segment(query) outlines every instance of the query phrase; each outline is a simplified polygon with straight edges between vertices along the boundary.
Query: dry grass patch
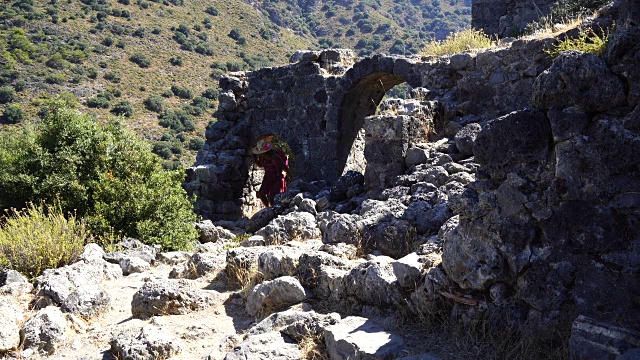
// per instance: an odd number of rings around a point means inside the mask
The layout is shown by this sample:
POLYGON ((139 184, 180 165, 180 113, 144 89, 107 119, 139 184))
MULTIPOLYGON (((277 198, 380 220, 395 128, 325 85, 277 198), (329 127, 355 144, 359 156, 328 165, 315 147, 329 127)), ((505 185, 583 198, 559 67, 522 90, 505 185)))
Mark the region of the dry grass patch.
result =
POLYGON ((329 357, 326 348, 323 334, 319 334, 317 335, 309 335, 303 338, 299 343, 301 351, 301 359, 306 360, 329 360, 329 357))
POLYGON ((576 38, 571 38, 567 37, 556 44, 547 52, 553 56, 557 56, 564 51, 575 50, 599 56, 604 56, 607 50, 608 46, 610 31, 604 31, 597 32, 589 28, 590 29, 581 30, 580 35, 576 38))
POLYGON ((439 41, 434 41, 426 45, 421 51, 421 55, 426 56, 432 55, 437 56, 450 55, 459 53, 468 50, 493 47, 497 43, 490 38, 490 37, 480 30, 469 29, 461 32, 450 34, 445 40, 439 41))
POLYGON ((56 268, 72 263, 77 260, 82 253, 86 243, 91 241, 92 237, 83 220, 77 218, 72 214, 65 218, 59 205, 48 206, 43 204, 38 205, 30 204, 25 209, 19 210, 15 209, 5 210, 5 215, 0 220, 0 267, 7 267, 17 271, 32 279, 41 274, 45 269, 56 268))
POLYGON ((411 319, 403 324, 399 324, 395 331, 399 333, 413 333, 420 341, 418 353, 425 352, 434 354, 446 359, 500 360, 507 359, 530 360, 563 360, 568 358, 568 335, 548 332, 542 333, 507 327, 500 327, 487 320, 475 321, 468 325, 464 325, 451 319, 446 315, 431 315, 419 320, 411 319), (567 341, 561 341, 557 339, 563 339, 567 341))
POLYGON ((260 283, 264 280, 263 274, 258 270, 257 265, 255 265, 248 268, 233 266, 228 266, 226 273, 227 273, 227 277, 230 283, 236 285, 240 288, 240 293, 245 301, 249 293, 254 286, 260 283))

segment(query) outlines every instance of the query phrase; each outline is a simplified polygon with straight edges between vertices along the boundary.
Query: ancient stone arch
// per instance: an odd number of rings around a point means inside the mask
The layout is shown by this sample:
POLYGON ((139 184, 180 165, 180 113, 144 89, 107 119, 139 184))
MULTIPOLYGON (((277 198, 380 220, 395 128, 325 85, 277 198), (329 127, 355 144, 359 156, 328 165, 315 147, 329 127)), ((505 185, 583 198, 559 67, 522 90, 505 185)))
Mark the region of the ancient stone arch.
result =
POLYGON ((250 151, 254 139, 268 133, 276 134, 288 143, 296 159, 296 177, 309 181, 316 180, 334 181, 342 174, 352 145, 367 116, 375 114, 375 110, 387 90, 405 81, 414 87, 421 86, 421 62, 417 59, 397 56, 379 55, 357 60, 350 50, 326 50, 322 52, 300 52, 294 55, 292 64, 280 67, 262 69, 251 72, 235 73, 220 79, 221 94, 217 121, 207 131, 207 141, 195 164, 187 173, 187 189, 198 197, 198 211, 207 218, 235 218, 255 212, 251 183, 260 181, 248 175, 253 161, 250 151))

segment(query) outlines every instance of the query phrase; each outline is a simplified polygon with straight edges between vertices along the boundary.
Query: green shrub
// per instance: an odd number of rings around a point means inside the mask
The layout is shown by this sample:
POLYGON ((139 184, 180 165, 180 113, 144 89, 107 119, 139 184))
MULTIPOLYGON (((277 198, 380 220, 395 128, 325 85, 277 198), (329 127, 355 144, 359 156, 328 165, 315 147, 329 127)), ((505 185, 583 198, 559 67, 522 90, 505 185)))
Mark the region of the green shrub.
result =
POLYGON ((171 87, 171 91, 172 91, 174 95, 184 99, 189 99, 193 98, 194 94, 193 90, 190 88, 177 85, 172 85, 171 87))
POLYGON ((110 100, 112 100, 112 97, 110 93, 100 93, 94 97, 88 100, 87 99, 86 105, 91 108, 101 108, 105 109, 110 107, 110 100))
POLYGON ((161 95, 162 97, 169 98, 173 97, 174 95, 173 91, 172 91, 169 89, 164 91, 163 92, 161 95))
POLYGON ((121 101, 113 107, 110 112, 118 116, 130 117, 133 116, 134 110, 132 104, 128 101, 121 101))
POLYGON ((13 86, 16 92, 20 92, 22 91, 26 88, 26 84, 27 85, 25 80, 16 80, 13 86))
POLYGON ((64 74, 60 73, 55 73, 57 74, 51 74, 45 77, 45 82, 49 84, 54 84, 59 85, 63 84, 66 80, 66 78, 64 74))
POLYGON ((164 127, 172 129, 179 132, 184 131, 193 131, 195 128, 192 117, 190 113, 184 110, 180 109, 169 109, 162 114, 159 119, 159 124, 164 127))
POLYGON ((68 66, 67 62, 60 53, 54 53, 45 63, 45 65, 53 69, 59 70, 63 69, 68 66))
POLYGON ((144 106, 150 111, 160 113, 163 111, 164 105, 164 99, 160 96, 155 94, 151 94, 144 102, 144 106))
POLYGON ((170 159, 171 158, 173 154, 170 147, 171 147, 171 143, 168 141, 158 141, 153 144, 153 148, 152 149, 153 153, 154 153, 159 156, 166 160, 170 159))
POLYGON ((205 12, 213 16, 215 16, 219 15, 219 11, 214 6, 210 6, 206 8, 205 12))
POLYGON ((11 209, 7 211, 7 215, 4 219, 4 223, 0 229, 0 267, 6 267, 18 271, 31 279, 41 274, 45 269, 56 268, 75 262, 83 252, 84 245, 92 240, 90 233, 84 221, 71 214, 65 217, 59 205, 49 206, 28 204, 26 208, 22 210, 11 209))
POLYGON ((201 96, 197 97, 192 100, 192 106, 205 110, 210 106, 210 102, 209 99, 201 96))
POLYGON ((213 100, 217 100, 219 95, 219 90, 215 88, 208 88, 203 92, 202 96, 208 99, 213 100))
POLYGON ((136 64, 140 67, 143 68, 147 68, 151 65, 151 61, 149 60, 147 56, 140 52, 137 52, 128 59, 132 62, 136 64))
POLYGON ((180 55, 174 57, 172 56, 169 60, 170 64, 174 66, 182 66, 183 64, 183 59, 180 55))
POLYGON ((24 114, 20 106, 16 104, 12 104, 7 107, 3 112, 2 116, 0 118, 0 123, 11 124, 15 124, 21 122, 24 118, 24 114))
POLYGON ((189 141, 189 149, 192 150, 200 150, 204 145, 204 139, 200 138, 194 138, 189 141))
POLYGON ((15 91, 13 87, 9 86, 3 86, 1 87, 0 88, 0 104, 5 104, 11 102, 15 99, 15 91))
POLYGON ((110 81, 114 83, 119 83, 121 80, 120 76, 118 75, 114 72, 109 72, 104 75, 104 77, 105 79, 110 81))
POLYGON ((139 138, 118 121, 113 121, 102 127, 92 117, 67 107, 63 101, 57 99, 50 102, 41 122, 36 125, 0 134, 0 208, 23 207, 29 201, 46 201, 51 204, 57 198, 63 213, 76 210, 76 216, 85 218, 94 235, 101 236, 115 232, 139 239, 150 244, 159 244, 168 249, 184 249, 189 247, 198 236, 193 224, 196 218, 192 210, 192 205, 181 186, 185 173, 163 171, 161 159, 152 153, 150 145, 139 138))

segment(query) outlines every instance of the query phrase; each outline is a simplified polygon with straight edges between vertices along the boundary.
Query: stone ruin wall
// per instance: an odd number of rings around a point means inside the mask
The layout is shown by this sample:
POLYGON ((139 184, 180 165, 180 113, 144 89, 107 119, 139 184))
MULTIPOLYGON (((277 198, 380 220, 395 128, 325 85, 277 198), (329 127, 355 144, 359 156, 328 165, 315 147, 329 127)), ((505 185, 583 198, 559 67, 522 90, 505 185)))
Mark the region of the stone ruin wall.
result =
POLYGON ((452 136, 465 124, 487 120, 527 106, 534 78, 550 65, 551 59, 544 51, 552 39, 531 41, 517 40, 507 48, 490 50, 475 54, 461 54, 443 58, 413 58, 379 55, 357 60, 350 51, 332 50, 321 52, 299 52, 290 65, 231 74, 220 80, 221 95, 217 120, 207 128, 205 147, 199 152, 195 165, 187 171, 186 189, 197 196, 196 210, 207 219, 237 219, 259 210, 254 191, 261 181, 260 173, 252 170, 251 142, 259 136, 272 133, 284 139, 291 148, 295 161, 295 177, 308 181, 335 181, 347 167, 354 148, 364 151, 369 170, 368 188, 381 188, 388 184, 380 177, 388 179, 406 170, 401 160, 391 161, 389 155, 403 156, 409 145, 426 140, 424 134, 400 134, 382 147, 378 145, 386 128, 372 126, 364 138, 371 143, 370 150, 354 141, 362 134, 366 116, 372 116, 386 91, 396 85, 406 81, 412 86, 418 103, 414 108, 425 109, 422 115, 387 121, 388 125, 405 123, 407 129, 427 126, 432 140, 447 135, 452 136))
POLYGON ((472 27, 478 29, 482 29, 487 35, 496 36, 500 38, 519 35, 525 29, 527 25, 541 18, 550 14, 550 8, 555 1, 553 0, 472 0, 472 27))

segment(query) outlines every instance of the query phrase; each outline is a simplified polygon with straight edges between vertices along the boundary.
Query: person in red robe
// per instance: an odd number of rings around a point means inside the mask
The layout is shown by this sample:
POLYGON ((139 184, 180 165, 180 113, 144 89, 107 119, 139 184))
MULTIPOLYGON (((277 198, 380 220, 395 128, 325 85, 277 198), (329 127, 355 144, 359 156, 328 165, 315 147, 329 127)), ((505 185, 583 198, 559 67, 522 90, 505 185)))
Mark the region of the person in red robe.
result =
POLYGON ((272 206, 275 195, 287 191, 287 184, 285 175, 289 174, 288 161, 286 154, 280 149, 275 149, 270 142, 273 136, 258 139, 256 145, 252 150, 254 157, 254 165, 264 169, 264 177, 260 188, 257 193, 258 196, 266 208, 272 206))

